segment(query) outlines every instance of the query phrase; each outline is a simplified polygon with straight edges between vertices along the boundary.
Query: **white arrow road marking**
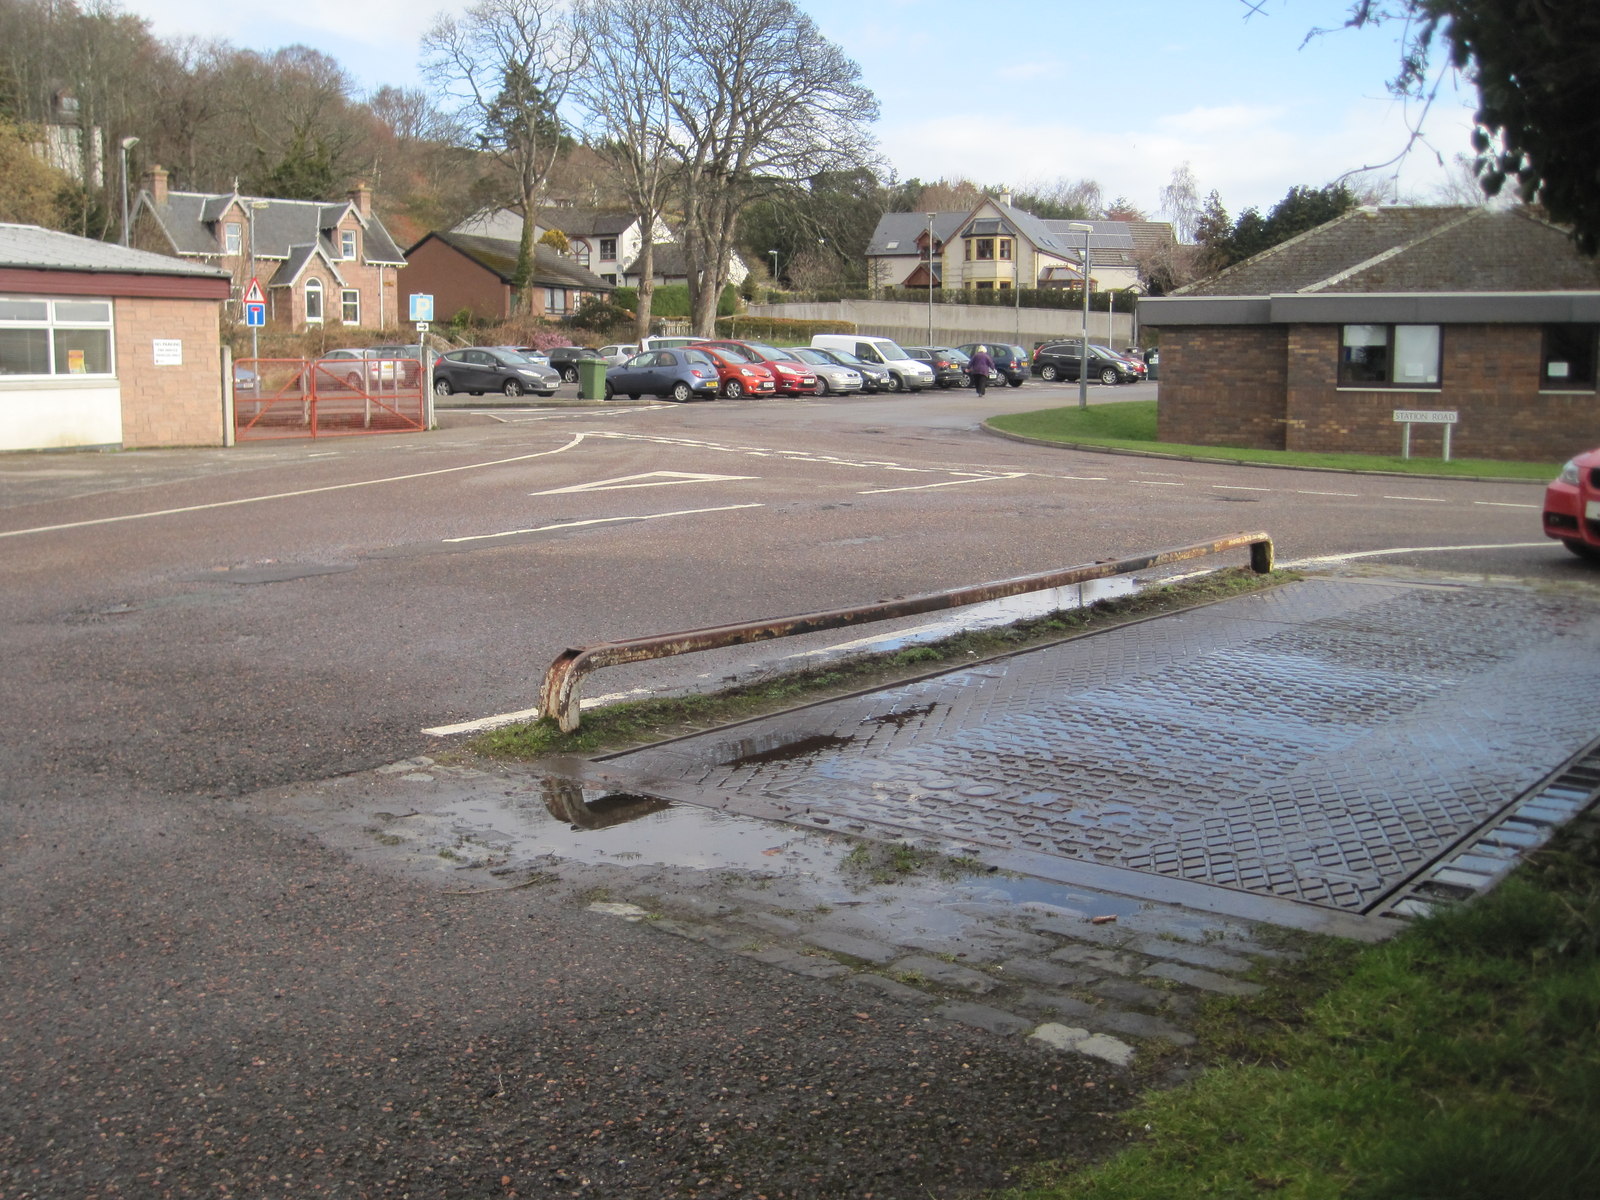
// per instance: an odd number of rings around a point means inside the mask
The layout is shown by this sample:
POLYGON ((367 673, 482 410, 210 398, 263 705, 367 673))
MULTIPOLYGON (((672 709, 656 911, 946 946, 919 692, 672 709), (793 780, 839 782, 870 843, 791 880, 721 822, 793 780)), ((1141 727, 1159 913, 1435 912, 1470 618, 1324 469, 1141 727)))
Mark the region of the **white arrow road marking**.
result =
POLYGON ((538 527, 531 527, 479 535, 472 535, 443 539, 445 543, 453 544, 540 532, 574 528, 592 525, 653 520, 669 517, 738 510, 765 506, 760 503, 736 505, 650 514, 644 514, 561 522, 538 527))
POLYGON ((667 486, 689 483, 749 480, 760 477, 679 472, 675 471, 655 471, 531 493, 530 496, 553 495, 596 491, 667 486))

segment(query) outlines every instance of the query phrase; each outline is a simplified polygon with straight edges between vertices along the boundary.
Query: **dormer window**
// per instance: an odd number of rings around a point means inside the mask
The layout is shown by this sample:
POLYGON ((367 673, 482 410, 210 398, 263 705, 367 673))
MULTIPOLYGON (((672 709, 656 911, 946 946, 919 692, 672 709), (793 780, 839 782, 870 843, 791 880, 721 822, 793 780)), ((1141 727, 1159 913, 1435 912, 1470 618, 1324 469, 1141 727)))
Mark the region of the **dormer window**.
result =
POLYGON ((346 260, 354 260, 357 256, 357 236, 355 230, 342 230, 340 234, 341 246, 341 257, 346 260))
POLYGON ((238 222, 226 222, 224 228, 224 254, 229 255, 239 255, 242 250, 242 225, 238 222))

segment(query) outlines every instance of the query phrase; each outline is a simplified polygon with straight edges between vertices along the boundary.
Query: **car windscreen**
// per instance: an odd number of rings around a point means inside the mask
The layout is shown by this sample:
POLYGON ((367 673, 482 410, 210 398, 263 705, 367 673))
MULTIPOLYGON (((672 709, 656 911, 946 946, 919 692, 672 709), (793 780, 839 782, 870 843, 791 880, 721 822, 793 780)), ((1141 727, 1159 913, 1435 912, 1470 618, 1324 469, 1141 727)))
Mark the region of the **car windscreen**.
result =
POLYGON ((819 365, 834 365, 832 360, 818 351, 807 347, 792 347, 782 351, 788 360, 819 365))
POLYGON ((693 349, 685 349, 680 352, 685 363, 693 365, 715 366, 714 360, 705 351, 693 349))
POLYGON ((505 363, 515 365, 534 365, 533 360, 516 351, 510 350, 493 350, 488 353, 505 363))
POLYGON ((759 363, 764 361, 750 349, 740 346, 724 345, 720 344, 715 348, 731 361, 738 363, 759 363))
POLYGON ((888 341, 878 342, 876 347, 884 360, 911 358, 898 344, 888 341))
POLYGON ((757 356, 758 361, 773 362, 790 362, 795 361, 792 355, 766 344, 748 343, 748 349, 757 356))

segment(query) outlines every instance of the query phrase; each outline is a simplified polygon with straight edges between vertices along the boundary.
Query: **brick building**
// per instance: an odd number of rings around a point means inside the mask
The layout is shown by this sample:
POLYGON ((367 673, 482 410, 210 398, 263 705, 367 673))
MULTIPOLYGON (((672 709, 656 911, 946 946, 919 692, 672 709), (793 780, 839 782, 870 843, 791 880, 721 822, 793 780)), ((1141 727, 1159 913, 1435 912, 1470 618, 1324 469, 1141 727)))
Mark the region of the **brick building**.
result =
MULTIPOLYGON (((464 310, 481 320, 498 321, 512 317, 518 295, 513 283, 519 252, 519 241, 449 232, 432 232, 406 251, 407 264, 401 284, 402 297, 418 294, 434 296, 433 311, 437 320, 447 321, 464 310)), ((535 245, 535 259, 527 290, 531 315, 557 319, 572 314, 587 295, 605 296, 615 289, 607 281, 546 245, 535 245)))
POLYGON ((260 280, 268 302, 268 323, 295 329, 321 324, 389 330, 403 323, 406 312, 397 306, 398 272, 405 264, 404 257, 373 209, 371 189, 361 184, 340 203, 170 191, 167 171, 156 166, 144 174, 131 219, 133 244, 143 249, 219 266, 233 279, 234 315, 241 316, 237 304, 252 277, 260 280))
POLYGON ((222 269, 25 225, 0 224, 0 451, 77 448, 219 445, 225 441, 224 385, 218 311, 230 295, 230 280, 222 269))
MULTIPOLYGON (((1600 442, 1597 367, 1600 331, 1600 264, 1578 254, 1566 232, 1523 212, 1478 208, 1397 206, 1358 209, 1211 277, 1138 305, 1141 325, 1160 328, 1161 362, 1158 438, 1173 443, 1393 455, 1401 450, 1403 428, 1394 417, 1398 409, 1453 414, 1451 456, 1559 462, 1600 442)), ((1442 424, 1412 426, 1412 454, 1436 457, 1442 450, 1442 424)))

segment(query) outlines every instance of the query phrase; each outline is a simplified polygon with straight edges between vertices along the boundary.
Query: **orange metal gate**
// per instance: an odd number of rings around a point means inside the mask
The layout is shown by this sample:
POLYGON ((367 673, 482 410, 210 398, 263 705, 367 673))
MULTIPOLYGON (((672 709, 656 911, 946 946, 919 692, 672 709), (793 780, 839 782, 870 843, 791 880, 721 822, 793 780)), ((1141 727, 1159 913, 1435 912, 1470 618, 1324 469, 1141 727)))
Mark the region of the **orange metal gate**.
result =
POLYGON ((237 441, 422 431, 426 428, 426 397, 422 364, 416 359, 315 360, 246 358, 234 361, 234 422, 237 441))

